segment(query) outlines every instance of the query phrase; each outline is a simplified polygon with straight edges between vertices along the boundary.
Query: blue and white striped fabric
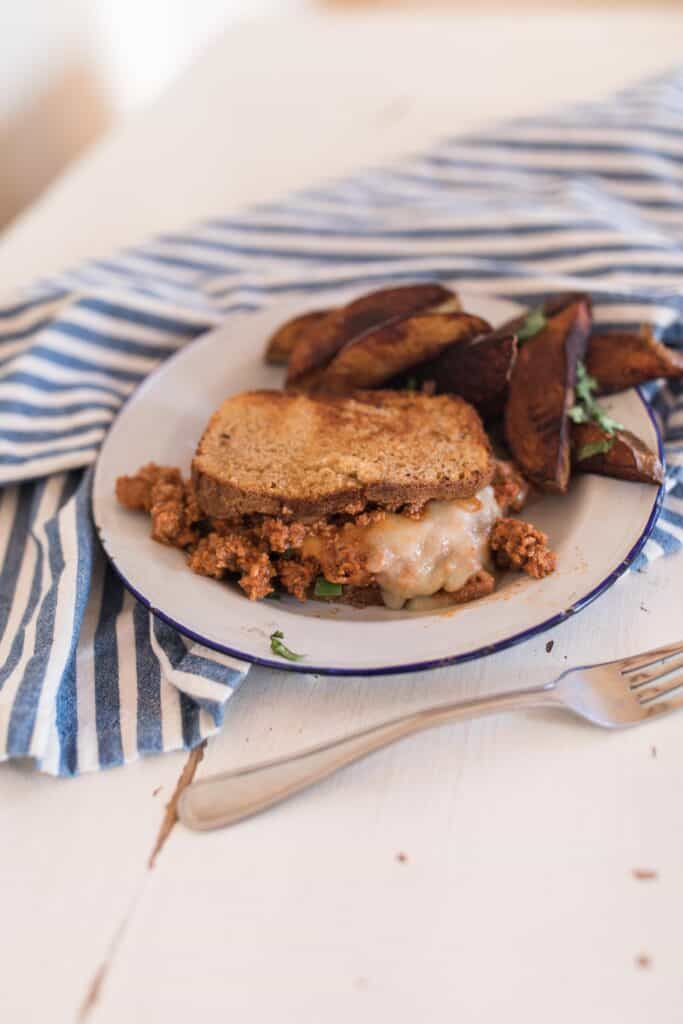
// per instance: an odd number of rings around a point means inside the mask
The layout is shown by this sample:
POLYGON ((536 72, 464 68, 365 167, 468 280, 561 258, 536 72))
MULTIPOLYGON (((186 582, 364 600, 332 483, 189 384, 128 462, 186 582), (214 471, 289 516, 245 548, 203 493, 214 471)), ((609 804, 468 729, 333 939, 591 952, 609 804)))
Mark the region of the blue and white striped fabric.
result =
MULTIPOLYGON (((551 117, 517 120, 478 137, 449 139, 420 156, 235 216, 162 237, 41 284, 0 309, 0 563, 0 758, 31 756, 44 771, 64 775, 127 762, 143 754, 193 745, 220 727, 226 701, 245 675, 248 666, 191 643, 149 615, 122 587, 106 564, 89 520, 90 465, 120 403, 161 359, 233 312, 260 309, 286 296, 300 296, 302 307, 325 304, 327 294, 345 285, 364 290, 395 282, 434 279, 532 304, 553 290, 590 290, 599 325, 630 327, 649 322, 667 343, 683 346, 683 73, 675 73, 624 93, 609 102, 566 109, 551 117)), ((661 517, 642 557, 647 560, 683 547, 683 387, 675 384, 654 386, 649 392, 665 433, 668 467, 667 496, 661 517)))

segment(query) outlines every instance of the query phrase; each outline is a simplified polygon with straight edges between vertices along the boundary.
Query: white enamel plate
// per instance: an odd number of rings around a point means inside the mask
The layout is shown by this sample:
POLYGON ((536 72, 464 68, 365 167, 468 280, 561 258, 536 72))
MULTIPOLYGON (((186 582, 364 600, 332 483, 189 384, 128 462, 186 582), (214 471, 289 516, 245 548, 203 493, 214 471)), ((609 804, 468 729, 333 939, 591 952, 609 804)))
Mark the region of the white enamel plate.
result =
MULTIPOLYGON (((290 598, 249 602, 237 586, 194 575, 186 566, 183 553, 151 541, 147 517, 120 508, 113 493, 117 476, 131 473, 148 461, 177 466, 188 473, 195 445, 211 412, 229 395, 247 389, 282 386, 283 370, 262 363, 264 342, 275 327, 307 306, 306 300, 235 318, 180 351, 142 384, 120 413, 104 443, 96 469, 93 496, 94 517, 104 548, 127 587, 159 616, 199 642, 248 661, 296 671, 336 674, 382 674, 418 670, 484 655, 529 638, 585 607, 615 582, 637 555, 654 525, 662 489, 589 475, 576 477, 566 497, 545 496, 528 511, 529 518, 547 533, 559 559, 556 573, 538 582, 516 573, 504 574, 492 596, 463 606, 427 612, 393 612, 380 607, 361 609, 290 598), (280 629, 289 648, 306 656, 299 662, 288 662, 271 653, 270 635, 280 629)), ((654 420, 639 393, 632 389, 605 402, 612 415, 655 449, 660 444, 654 420)), ((474 294, 464 297, 464 307, 496 324, 520 311, 513 304, 474 294)))

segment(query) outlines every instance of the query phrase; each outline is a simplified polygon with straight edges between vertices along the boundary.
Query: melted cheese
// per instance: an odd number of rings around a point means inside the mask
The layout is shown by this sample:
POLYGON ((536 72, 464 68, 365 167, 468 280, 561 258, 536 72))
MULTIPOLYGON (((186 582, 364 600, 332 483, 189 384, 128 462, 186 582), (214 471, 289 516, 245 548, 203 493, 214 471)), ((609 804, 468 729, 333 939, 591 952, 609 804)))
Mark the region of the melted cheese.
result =
POLYGON ((473 499, 428 502, 420 519, 393 514, 363 530, 362 545, 368 553, 367 567, 376 577, 385 605, 392 609, 400 609, 410 599, 433 595, 440 591, 451 593, 459 590, 472 575, 490 564, 488 538, 494 522, 501 514, 492 487, 487 486, 473 499))

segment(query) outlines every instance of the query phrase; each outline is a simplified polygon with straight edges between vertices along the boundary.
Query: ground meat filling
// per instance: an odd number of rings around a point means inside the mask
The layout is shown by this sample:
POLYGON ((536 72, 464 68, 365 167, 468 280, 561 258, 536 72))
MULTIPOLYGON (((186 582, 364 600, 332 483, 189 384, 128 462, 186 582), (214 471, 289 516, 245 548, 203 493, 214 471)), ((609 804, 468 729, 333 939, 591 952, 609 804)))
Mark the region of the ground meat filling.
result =
MULTIPOLYGON (((178 469, 149 463, 133 476, 119 477, 116 486, 117 499, 128 509, 145 511, 151 518, 153 540, 185 550, 189 567, 196 573, 218 579, 237 576, 239 585, 251 600, 261 599, 274 591, 276 585, 302 601, 309 599, 318 576, 343 585, 345 598, 353 603, 378 602, 379 592, 373 574, 367 570, 367 554, 362 545, 362 529, 386 519, 387 510, 350 508, 341 516, 310 522, 288 522, 274 517, 255 516, 236 522, 206 517, 199 508, 192 482, 184 480, 178 469)), ((547 548, 547 536, 529 524, 515 519, 501 518, 493 526, 490 541, 496 563, 502 568, 521 569, 537 579, 555 569, 555 554, 547 548)), ((512 463, 498 461, 492 487, 504 516, 523 507, 529 487, 512 463)), ((494 577, 483 569, 471 577, 457 595, 459 601, 473 600, 494 590, 494 577)), ((410 518, 420 518, 424 506, 407 506, 399 510, 410 518)))
POLYGON ((316 532, 312 534, 312 543, 320 568, 320 572, 329 582, 358 587, 369 585, 374 582, 374 578, 367 568, 368 553, 360 546, 355 524, 345 524, 336 528, 334 524, 328 524, 321 533, 316 532))
POLYGON ((193 488, 183 480, 178 468, 162 466, 151 463, 143 467, 134 477, 121 477, 117 480, 116 493, 118 500, 127 508, 149 512, 152 522, 152 537, 160 543, 183 548, 195 545, 200 537, 196 526, 203 517, 196 500, 193 488))
POLYGON ((501 568, 522 570, 534 578, 539 579, 553 572, 556 566, 556 554, 547 547, 548 539, 547 535, 529 523, 511 518, 500 518, 493 526, 490 537, 490 546, 497 564, 501 568))
POLYGON ((451 595, 453 602, 457 604, 469 602, 491 594, 495 588, 495 579, 492 574, 483 569, 472 575, 460 589, 451 595))
POLYGON ((286 559, 277 559, 276 567, 279 580, 283 588, 301 601, 306 601, 320 571, 319 563, 314 558, 307 558, 302 560, 286 559))
POLYGON ((248 568, 243 573, 238 580, 239 586, 243 589, 250 600, 258 600, 273 592, 272 578, 276 575, 276 570, 266 552, 262 552, 252 560, 248 568))
POLYGON ((512 461, 496 460, 494 476, 492 482, 495 497, 505 517, 510 511, 517 512, 523 508, 528 498, 531 487, 512 461))
POLYGON ((305 525, 299 522, 291 523, 285 523, 281 520, 267 516, 259 523, 254 524, 254 533, 266 542, 272 552, 282 552, 300 548, 308 531, 305 525))

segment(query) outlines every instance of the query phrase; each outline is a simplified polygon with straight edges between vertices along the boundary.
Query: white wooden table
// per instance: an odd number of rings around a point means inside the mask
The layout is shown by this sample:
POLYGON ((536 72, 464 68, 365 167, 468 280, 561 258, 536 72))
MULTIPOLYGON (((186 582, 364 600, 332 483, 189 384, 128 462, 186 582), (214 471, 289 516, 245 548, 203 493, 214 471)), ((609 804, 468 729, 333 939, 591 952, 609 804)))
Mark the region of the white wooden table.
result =
MULTIPOLYGON (((391 748, 267 814, 224 832, 196 836, 176 825, 151 871, 146 865, 168 800, 187 758, 179 753, 76 781, 56 781, 9 764, 0 769, 1 891, 0 1020, 13 1024, 82 1019, 99 1024, 232 1020, 294 1022, 446 1021, 631 1024, 680 1022, 682 1012, 681 929, 683 907, 683 716, 624 734, 607 734, 552 714, 531 713, 442 728, 391 748), (633 869, 655 869, 656 879, 637 880, 633 869)), ((683 16, 603 15, 513 17, 325 22, 244 25, 224 37, 155 107, 122 125, 15 225, 0 243, 0 278, 5 286, 210 213, 217 213, 423 145, 434 137, 565 99, 594 96, 670 65, 680 56, 683 16)), ((544 637, 477 663, 412 677, 336 681, 254 670, 230 705, 223 733, 209 745, 199 775, 277 754, 420 704, 548 679, 571 663, 605 659, 678 638, 682 633, 683 559, 675 559, 628 578, 587 610, 544 637)))

